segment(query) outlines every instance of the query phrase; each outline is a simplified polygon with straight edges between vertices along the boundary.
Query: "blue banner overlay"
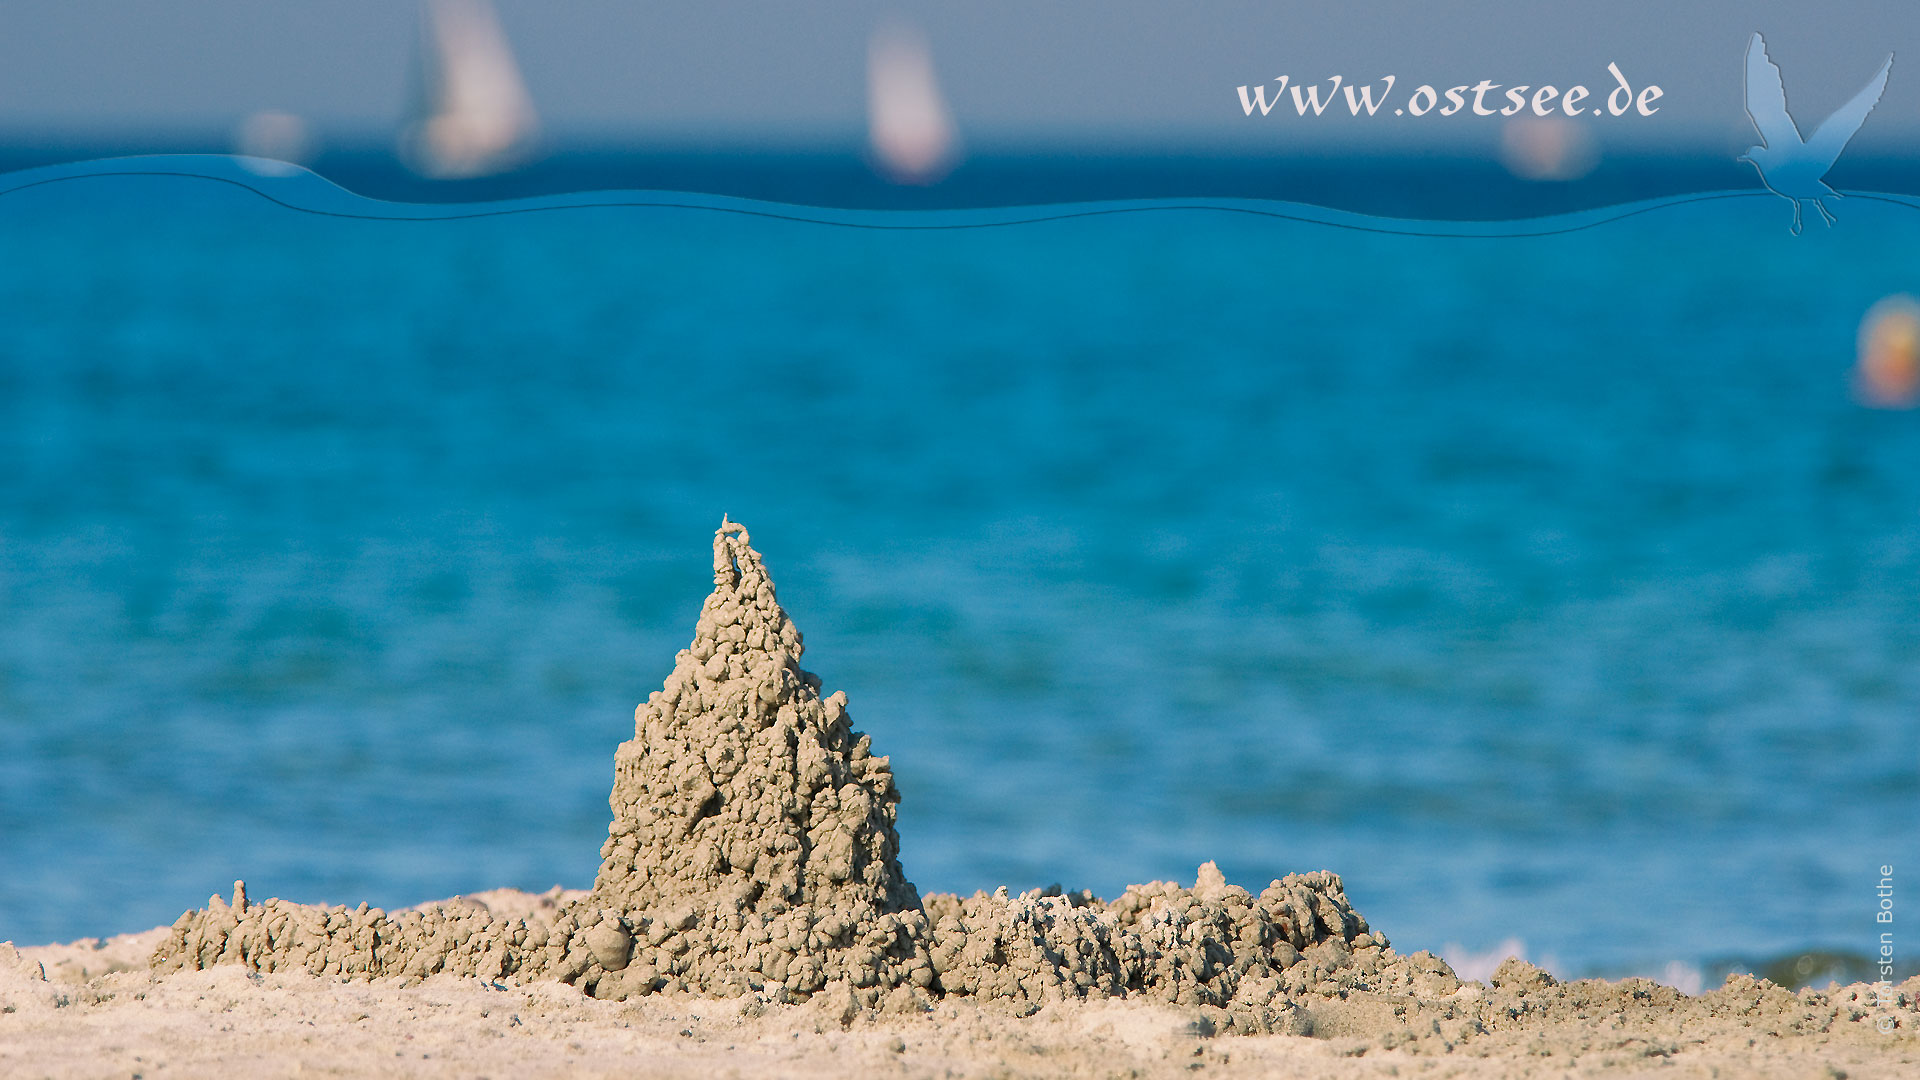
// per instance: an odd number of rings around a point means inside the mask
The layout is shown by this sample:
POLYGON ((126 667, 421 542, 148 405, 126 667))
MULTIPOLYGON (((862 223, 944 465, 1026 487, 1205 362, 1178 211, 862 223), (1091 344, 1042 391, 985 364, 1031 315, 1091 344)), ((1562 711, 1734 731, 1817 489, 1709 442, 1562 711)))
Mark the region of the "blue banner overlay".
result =
MULTIPOLYGON (((591 191, 500 199, 486 202, 402 201, 372 198, 350 190, 311 171, 280 162, 225 155, 149 155, 51 165, 0 174, 0 196, 49 186, 112 179, 187 179, 242 188, 275 205, 302 213, 347 219, 393 221, 453 221, 548 211, 615 208, 693 210, 856 228, 908 230, 944 230, 1006 226, 1121 214, 1206 211, 1321 224, 1338 228, 1406 236, 1520 238, 1572 232, 1676 206, 1722 200, 1781 199, 1764 188, 1712 190, 1677 194, 1536 217, 1398 218, 1297 202, 1251 198, 1175 197, 1073 201, 928 209, 904 208, 873 209, 794 203, 687 191, 627 190, 591 191)), ((1844 198, 1911 208, 1920 207, 1920 197, 1889 192, 1847 191, 1844 198)))

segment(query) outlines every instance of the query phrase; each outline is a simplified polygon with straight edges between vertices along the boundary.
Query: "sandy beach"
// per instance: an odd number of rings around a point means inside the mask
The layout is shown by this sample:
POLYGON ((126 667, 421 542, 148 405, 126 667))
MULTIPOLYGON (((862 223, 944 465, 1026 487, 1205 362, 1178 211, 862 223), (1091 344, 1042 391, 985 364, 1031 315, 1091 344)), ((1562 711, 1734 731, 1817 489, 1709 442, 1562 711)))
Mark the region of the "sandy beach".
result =
POLYGON ((1337 873, 1290 873, 1257 892, 1229 883, 1211 861, 1186 882, 1134 884, 1113 900, 1061 889, 922 896, 900 869, 892 765, 850 724, 846 698, 800 667, 801 640, 743 526, 725 521, 714 537, 714 589, 663 687, 635 710, 635 737, 616 752, 610 825, 592 890, 492 891, 392 912, 250 897, 243 882, 168 926, 117 938, 0 951, 0 1073, 9 1077, 202 1076, 616 1076, 1496 1076, 1909 1077, 1920 1062, 1920 982, 1792 992, 1742 974, 1698 997, 1644 979, 1561 983, 1544 970, 1510 958, 1485 983, 1464 980, 1430 952, 1401 953, 1350 904, 1337 873))
POLYGON ((1867 985, 1793 993, 1743 977, 1695 998, 1643 980, 1549 984, 1538 970, 1512 965, 1494 988, 1471 983, 1442 999, 1353 992, 1300 999, 1302 1034, 1219 1034, 1222 1011, 1127 999, 1055 1003, 1023 1018, 1004 1005, 952 998, 919 1015, 888 1014, 852 1007, 845 996, 779 1006, 752 994, 726 1001, 673 993, 620 1002, 598 1001, 560 982, 503 983, 467 977, 359 980, 251 972, 237 964, 157 977, 146 964, 165 927, 141 934, 0 954, 0 1072, 9 1077, 375 1076, 466 1077, 550 1076, 991 1077, 1059 1076, 1544 1077, 1899 1078, 1920 1070, 1920 979, 1891 989, 1887 1009, 1874 1008, 1867 985), (1881 1016, 1894 1017, 1897 1031, 1878 1031, 1881 1016))

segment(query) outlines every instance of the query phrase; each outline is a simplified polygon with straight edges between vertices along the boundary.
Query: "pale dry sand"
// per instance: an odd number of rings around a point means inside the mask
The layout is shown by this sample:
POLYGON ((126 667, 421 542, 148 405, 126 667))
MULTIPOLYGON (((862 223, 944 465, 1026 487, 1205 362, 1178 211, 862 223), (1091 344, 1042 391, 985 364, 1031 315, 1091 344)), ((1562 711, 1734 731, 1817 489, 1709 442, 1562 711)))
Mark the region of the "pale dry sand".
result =
MULTIPOLYGON (((659 994, 623 1002, 599 1001, 561 982, 498 983, 442 975, 414 984, 251 972, 238 964, 156 976, 147 961, 167 928, 109 939, 0 952, 0 1075, 8 1078, 261 1076, 462 1077, 931 1077, 1680 1077, 1893 1080, 1920 1076, 1920 978, 1901 985, 1890 1008, 1873 1009, 1864 986, 1794 994, 1743 978, 1692 999, 1645 981, 1550 984, 1534 970, 1512 964, 1492 988, 1474 982, 1441 1000, 1354 992, 1301 1000, 1298 1035, 1214 1035, 1214 1010, 1177 1008, 1138 999, 1056 1003, 1022 1018, 1005 1006, 952 997, 917 1015, 872 1013, 827 993, 797 1006, 659 994), (1896 1018, 1895 1031, 1879 1031, 1882 1015, 1896 1018)), ((503 891, 484 895, 490 907, 533 909, 543 898, 503 891)))

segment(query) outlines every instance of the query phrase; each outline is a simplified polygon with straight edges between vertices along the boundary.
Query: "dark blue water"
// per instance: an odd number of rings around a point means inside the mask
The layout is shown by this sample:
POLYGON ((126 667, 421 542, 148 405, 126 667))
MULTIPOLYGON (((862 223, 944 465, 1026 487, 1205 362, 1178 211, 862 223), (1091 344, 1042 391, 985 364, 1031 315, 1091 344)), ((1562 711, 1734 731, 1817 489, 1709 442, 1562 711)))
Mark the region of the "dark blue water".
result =
POLYGON ((749 524, 823 677, 899 771, 904 864, 924 891, 1190 878, 1205 858, 1253 887, 1288 871, 1332 867, 1372 922, 1405 949, 1520 939, 1567 971, 1624 970, 1813 947, 1866 951, 1880 864, 1915 865, 1920 761, 1920 414, 1861 409, 1847 383, 1859 318, 1879 297, 1920 287, 1920 211, 1848 199, 1838 228, 1790 237, 1785 203, 1755 198, 1676 206, 1567 236, 1428 240, 1195 210, 970 231, 885 232, 669 210, 574 210, 455 222, 325 220, 198 181, 116 178, 15 192, 0 205, 0 938, 34 942, 152 927, 244 876, 255 894, 393 906, 487 887, 589 884, 606 823, 612 751, 686 639, 709 582, 709 537, 724 511, 749 524))

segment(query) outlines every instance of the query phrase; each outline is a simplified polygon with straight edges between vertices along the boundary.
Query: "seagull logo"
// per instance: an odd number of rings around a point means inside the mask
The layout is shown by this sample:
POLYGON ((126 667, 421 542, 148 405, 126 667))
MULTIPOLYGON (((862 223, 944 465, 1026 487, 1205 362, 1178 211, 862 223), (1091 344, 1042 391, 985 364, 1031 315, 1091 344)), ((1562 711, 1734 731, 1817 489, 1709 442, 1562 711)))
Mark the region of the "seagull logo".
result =
POLYGON ((1841 197, 1841 193, 1822 180, 1879 100, 1886 85, 1893 58, 1890 54, 1870 83, 1817 127, 1811 138, 1803 138, 1788 111, 1781 72, 1767 54, 1764 39, 1756 31, 1749 42, 1745 68, 1745 108, 1762 142, 1737 159, 1754 165, 1767 189, 1790 201, 1794 214, 1791 232, 1797 236, 1803 228, 1802 202, 1811 202, 1829 227, 1837 220, 1823 200, 1828 196, 1841 197))

